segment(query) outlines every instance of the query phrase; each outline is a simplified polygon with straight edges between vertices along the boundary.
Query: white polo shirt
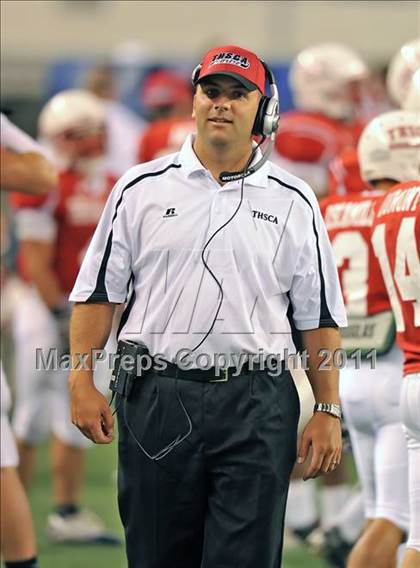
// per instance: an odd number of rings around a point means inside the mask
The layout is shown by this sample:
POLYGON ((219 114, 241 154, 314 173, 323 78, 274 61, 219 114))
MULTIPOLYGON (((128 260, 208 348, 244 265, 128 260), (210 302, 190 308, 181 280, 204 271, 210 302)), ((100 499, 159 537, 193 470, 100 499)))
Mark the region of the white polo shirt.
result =
POLYGON ((221 187, 197 158, 192 148, 192 137, 188 137, 180 152, 132 168, 116 183, 86 255, 70 298, 72 302, 96 302, 127 303, 120 328, 119 339, 144 342, 152 355, 160 354, 165 360, 176 362, 181 349, 194 349, 210 328, 220 301, 220 288, 200 258, 205 244, 217 232, 204 253, 206 262, 223 289, 222 305, 212 332, 194 353, 219 354, 241 353, 262 354, 282 354, 287 350, 295 352, 291 329, 303 330, 346 325, 346 317, 335 264, 327 234, 314 193, 306 183, 269 162, 245 180, 242 206, 232 220, 223 230, 217 231, 233 214, 239 203, 241 181, 230 182, 221 187))

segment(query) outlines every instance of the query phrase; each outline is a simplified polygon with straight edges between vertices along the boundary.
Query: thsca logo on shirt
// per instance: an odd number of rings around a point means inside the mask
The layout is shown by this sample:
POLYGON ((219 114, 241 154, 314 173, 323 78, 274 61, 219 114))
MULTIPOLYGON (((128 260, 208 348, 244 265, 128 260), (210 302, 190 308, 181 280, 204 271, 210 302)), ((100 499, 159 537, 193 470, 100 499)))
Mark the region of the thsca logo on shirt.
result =
POLYGON ((260 219, 262 219, 273 223, 278 224, 278 220, 277 216, 272 215, 264 212, 261 212, 256 210, 252 210, 253 216, 253 218, 260 219))

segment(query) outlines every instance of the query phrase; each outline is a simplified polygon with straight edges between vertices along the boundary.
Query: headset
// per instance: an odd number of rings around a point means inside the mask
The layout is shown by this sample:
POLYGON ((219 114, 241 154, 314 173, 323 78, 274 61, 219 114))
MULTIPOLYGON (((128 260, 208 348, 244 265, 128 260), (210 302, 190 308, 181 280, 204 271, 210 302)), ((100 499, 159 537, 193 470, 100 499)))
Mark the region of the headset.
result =
MULTIPOLYGON (((270 69, 264 61, 260 59, 261 64, 263 65, 270 90, 270 96, 263 95, 260 99, 252 130, 252 135, 262 136, 262 140, 258 146, 262 144, 267 137, 270 137, 270 141, 260 160, 252 166, 249 167, 249 162, 242 172, 222 172, 218 178, 223 182, 234 181, 245 178, 254 173, 267 161, 274 145, 275 137, 279 124, 279 99, 278 90, 274 75, 270 69)), ((196 88, 202 66, 201 62, 193 69, 191 80, 194 88, 196 88)))

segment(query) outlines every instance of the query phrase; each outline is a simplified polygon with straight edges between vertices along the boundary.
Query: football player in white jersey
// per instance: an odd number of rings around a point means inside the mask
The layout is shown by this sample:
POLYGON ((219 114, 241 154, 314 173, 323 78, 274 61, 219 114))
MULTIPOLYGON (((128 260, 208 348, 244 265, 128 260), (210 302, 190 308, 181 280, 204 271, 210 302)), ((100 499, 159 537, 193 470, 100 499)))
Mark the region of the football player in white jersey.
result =
MULTIPOLYGON (((0 389, 1 411, 0 419, 1 445, 0 473, 1 477, 1 514, 1 554, 7 568, 11 566, 18 568, 38 568, 37 550, 29 503, 17 472, 18 454, 8 415, 12 403, 2 364, 0 365, 1 385, 0 389)), ((1 189, 7 191, 23 191, 28 194, 45 194, 52 190, 57 182, 57 174, 55 168, 43 155, 42 150, 38 144, 1 114, 1 184, 1 189)))

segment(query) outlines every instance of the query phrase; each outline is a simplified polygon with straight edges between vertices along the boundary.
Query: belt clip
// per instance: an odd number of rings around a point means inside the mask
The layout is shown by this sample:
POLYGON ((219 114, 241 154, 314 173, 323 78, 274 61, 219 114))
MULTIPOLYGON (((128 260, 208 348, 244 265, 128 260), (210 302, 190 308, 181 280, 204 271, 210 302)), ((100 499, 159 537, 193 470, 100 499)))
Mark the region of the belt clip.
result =
POLYGON ((223 372, 223 376, 222 378, 214 379, 209 380, 210 383, 229 382, 229 372, 228 368, 226 368, 222 370, 223 372))

